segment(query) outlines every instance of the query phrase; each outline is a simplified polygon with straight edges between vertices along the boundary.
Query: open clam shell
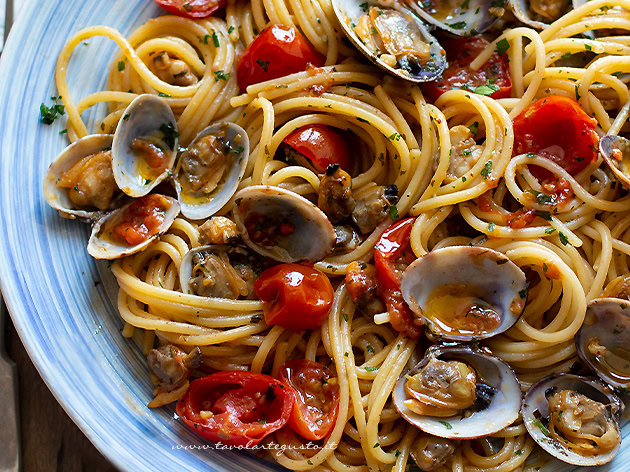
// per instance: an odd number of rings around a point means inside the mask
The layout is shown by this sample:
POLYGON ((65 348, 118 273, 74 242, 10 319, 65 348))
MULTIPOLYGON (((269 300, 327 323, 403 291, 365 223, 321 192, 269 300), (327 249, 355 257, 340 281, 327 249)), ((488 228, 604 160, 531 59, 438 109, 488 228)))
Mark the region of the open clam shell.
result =
POLYGON ((392 0, 362 3, 358 0, 333 0, 333 8, 344 32, 353 44, 367 57, 378 66, 391 74, 408 81, 421 82, 436 80, 446 68, 445 52, 438 42, 429 32, 426 26, 412 11, 401 4, 392 0))
POLYGON ((56 158, 50 166, 44 178, 43 187, 44 198, 49 205, 60 212, 65 216, 72 219, 79 218, 94 221, 103 215, 103 211, 93 208, 79 208, 72 201, 69 196, 69 189, 58 186, 57 184, 63 175, 73 166, 85 157, 105 151, 112 147, 113 135, 90 135, 78 140, 74 143, 64 149, 56 158))
POLYGON ((336 239, 336 234, 332 225, 324 213, 315 205, 305 198, 293 192, 281 188, 263 185, 250 187, 240 190, 235 196, 234 219, 243 237, 244 242, 257 253, 280 262, 288 263, 304 261, 309 262, 319 261, 332 252, 336 239))
POLYGON ((88 254, 97 259, 115 259, 136 253, 144 249, 168 230, 180 212, 179 203, 174 198, 153 194, 138 200, 135 200, 108 214, 94 224, 88 244, 88 254), (162 217, 159 226, 149 233, 145 239, 137 244, 130 244, 126 239, 117 233, 116 228, 128 218, 141 218, 147 215, 162 217))
POLYGON ((438 28, 459 36, 467 36, 477 34, 485 31, 494 24, 503 13, 503 9, 495 6, 496 2, 491 0, 471 0, 462 2, 461 0, 404 0, 407 5, 424 20, 438 28))
POLYGON ((245 171, 249 154, 249 139, 247 133, 239 126, 233 123, 219 123, 207 127, 198 134, 187 149, 181 156, 174 179, 174 183, 182 213, 188 218, 196 220, 210 217, 222 208, 231 198, 236 191, 245 171))
POLYGON ((151 94, 143 94, 134 99, 126 109, 114 135, 112 147, 113 157, 112 165, 116 181, 119 187, 123 192, 132 197, 140 197, 146 195, 161 182, 169 176, 177 155, 178 143, 177 121, 170 107, 163 99, 151 94))
POLYGON ((630 301, 614 298, 600 298, 594 300, 589 304, 583 325, 575 336, 577 352, 582 361, 591 367, 604 382, 620 390, 630 389, 630 301))
POLYGON ((420 363, 400 378, 393 389, 393 400, 396 408, 407 421, 427 433, 444 438, 459 439, 471 439, 491 435, 505 428, 518 419, 522 395, 520 385, 512 369, 503 361, 485 352, 461 345, 449 345, 445 346, 435 346, 430 349, 420 363), (437 359, 444 361, 459 361, 474 369, 478 378, 486 385, 492 388, 494 392, 485 408, 451 417, 440 417, 420 415, 410 410, 403 402, 410 397, 405 387, 408 377, 416 374, 432 360, 437 359))
POLYGON ((624 406, 620 399, 606 387, 598 381, 570 374, 555 374, 544 378, 530 387, 523 400, 521 412, 525 426, 532 437, 546 452, 559 459, 570 464, 581 466, 592 466, 601 465, 611 461, 620 449, 621 437, 618 422, 623 412, 624 406), (557 439, 549 430, 550 405, 547 396, 554 392, 561 392, 565 390, 571 390, 587 397, 592 400, 600 403, 606 407, 606 414, 613 424, 619 438, 618 443, 608 453, 589 455, 580 454, 567 446, 568 441, 557 439))
POLYGON ((408 266, 402 276, 401 289, 404 299, 415 314, 425 322, 432 333, 444 339, 460 341, 468 341, 489 338, 507 330, 517 322, 525 306, 527 287, 526 277, 522 270, 501 253, 488 248, 465 246, 454 246, 436 250, 421 257, 408 266))
POLYGON ((534 0, 509 0, 509 4, 515 16, 523 23, 535 29, 541 30, 548 26, 561 16, 569 11, 573 8, 578 8, 584 4, 589 0, 562 0, 556 1, 534 0))
POLYGON ((626 188, 630 188, 630 140, 620 136, 610 135, 606 135, 600 139, 599 146, 600 153, 605 161, 617 178, 626 188))

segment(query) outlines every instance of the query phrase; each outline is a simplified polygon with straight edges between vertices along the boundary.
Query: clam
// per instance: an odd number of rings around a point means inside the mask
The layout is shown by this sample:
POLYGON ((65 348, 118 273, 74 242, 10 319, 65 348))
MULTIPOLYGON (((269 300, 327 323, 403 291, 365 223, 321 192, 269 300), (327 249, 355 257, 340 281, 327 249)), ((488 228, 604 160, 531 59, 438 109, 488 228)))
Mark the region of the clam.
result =
POLYGON ((483 32, 491 26, 503 15, 504 11, 496 2, 485 0, 470 0, 466 1, 456 0, 405 0, 406 4, 424 20, 438 28, 460 36, 468 36, 483 32))
POLYGON ((440 76, 446 66, 445 52, 435 38, 429 34, 427 27, 415 14, 400 3, 392 0, 362 3, 357 0, 333 0, 333 8, 345 34, 358 49, 373 62, 386 71, 400 78, 414 82, 423 82, 435 80, 440 76))
POLYGON ((600 298, 592 301, 588 307, 584 323, 575 337, 577 351, 582 361, 592 368, 604 382, 622 391, 630 388, 630 302, 619 298, 600 298))
POLYGON ((117 189, 111 173, 111 157, 112 135, 91 135, 80 139, 63 150, 56 158, 50 166, 44 178, 43 191, 46 202, 65 216, 72 219, 79 218, 90 220, 95 220, 102 216, 103 212, 111 209, 117 189), (88 180, 90 174, 95 175, 100 184, 96 187, 93 180, 88 180))
POLYGON ((181 288, 184 293, 207 297, 232 299, 245 298, 255 298, 253 283, 266 266, 265 261, 257 254, 252 254, 249 249, 242 246, 216 245, 207 245, 194 248, 186 253, 181 262, 179 274, 181 288))
POLYGON ((630 188, 630 140, 620 136, 606 135, 600 139, 599 146, 600 153, 605 161, 617 178, 626 188, 630 188))
POLYGON ((521 400, 521 390, 520 385, 514 373, 506 363, 484 351, 461 345, 432 346, 417 365, 398 380, 393 391, 393 400, 396 408, 407 421, 427 433, 444 438, 457 439, 471 439, 491 435, 510 425, 518 418, 521 400))
POLYGON ((543 29, 569 11, 573 8, 578 8, 584 4, 589 0, 509 0, 509 4, 513 12, 517 19, 531 27, 539 30, 543 29))
POLYGON ((253 186, 240 190, 235 196, 234 219, 245 243, 256 252, 277 261, 286 263, 303 261, 310 262, 320 261, 332 252, 336 239, 336 234, 332 225, 324 213, 315 205, 305 198, 293 192, 281 188, 268 186, 253 186))
POLYGON ((175 162, 178 146, 178 132, 175 117, 170 107, 163 99, 151 94, 143 94, 134 99, 126 109, 114 135, 112 147, 114 176, 119 187, 123 192, 132 197, 140 197, 146 195, 162 181, 168 177, 175 162))
POLYGON ((524 272, 503 254, 487 248, 466 246, 454 246, 436 250, 421 257, 408 266, 402 275, 401 289, 403 297, 413 312, 424 321, 431 332, 444 339, 459 341, 466 341, 484 339, 506 331, 517 322, 524 308, 527 294, 527 282, 524 272))
POLYGON ((94 224, 88 244, 88 253, 96 259, 114 259, 130 255, 141 251, 169 229, 180 211, 179 203, 173 198, 157 194, 152 194, 135 200, 107 214, 94 224))
POLYGON ((249 153, 249 140, 246 132, 238 125, 231 123, 221 123, 207 127, 198 134, 187 149, 181 154, 175 174, 174 182, 181 208, 182 213, 188 218, 196 220, 210 217, 223 207, 235 193, 244 174, 249 153))
POLYGON ((580 466, 592 466, 601 465, 611 461, 618 452, 621 442, 619 423, 624 407, 620 399, 598 381, 570 374, 554 374, 541 380, 530 387, 524 398, 521 412, 526 427, 530 435, 545 451, 564 462, 580 466))

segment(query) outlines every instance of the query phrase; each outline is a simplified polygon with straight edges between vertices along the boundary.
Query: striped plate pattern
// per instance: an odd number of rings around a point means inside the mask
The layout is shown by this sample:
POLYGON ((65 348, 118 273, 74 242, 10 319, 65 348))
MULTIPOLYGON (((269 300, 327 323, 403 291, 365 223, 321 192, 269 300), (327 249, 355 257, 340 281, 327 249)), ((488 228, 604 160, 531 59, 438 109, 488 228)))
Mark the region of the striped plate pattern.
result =
MULTIPOLYGON (((67 144, 65 136, 58 134, 66 127, 62 118, 49 127, 39 123, 39 105, 56 95, 53 78, 56 56, 69 36, 85 26, 99 24, 112 26, 127 34, 147 19, 161 13, 150 0, 35 0, 14 27, 0 63, 0 276, 2 291, 19 334, 40 373, 62 406, 99 450, 119 469, 131 471, 180 471, 191 470, 248 472, 283 470, 248 453, 233 451, 216 451, 175 418, 173 407, 151 411, 145 406, 152 397, 144 358, 135 345, 121 337, 122 323, 115 308, 117 285, 107 266, 90 258, 85 249, 89 231, 86 225, 60 218, 43 200, 41 187, 44 174, 50 162, 67 144)), ((115 51, 115 45, 110 41, 96 37, 76 51, 69 67, 70 88, 75 100, 104 87, 108 65, 115 51)), ((599 470, 630 470, 630 440, 612 464, 599 470)), ((544 465, 545 470, 566 471, 575 469, 556 462, 544 465)), ((85 117, 91 123, 104 112, 98 108, 85 117)), ((630 427, 624 427, 624 437, 630 433, 630 427)))

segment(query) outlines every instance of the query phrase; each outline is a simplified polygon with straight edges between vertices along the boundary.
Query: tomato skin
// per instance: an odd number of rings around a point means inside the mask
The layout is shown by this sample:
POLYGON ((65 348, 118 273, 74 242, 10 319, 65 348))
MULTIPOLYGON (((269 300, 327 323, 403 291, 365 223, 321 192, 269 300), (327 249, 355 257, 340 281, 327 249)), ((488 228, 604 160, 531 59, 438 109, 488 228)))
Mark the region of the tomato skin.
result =
POLYGON ((327 436, 334 427, 338 415, 339 405, 339 387, 336 377, 329 368, 319 363, 304 359, 299 359, 286 362, 279 368, 278 377, 281 381, 293 388, 294 392, 294 403, 288 425, 302 437, 312 440, 320 440, 327 436), (321 407, 311 404, 317 401, 321 407), (335 379, 334 384, 330 379, 335 379))
POLYGON ((536 217, 536 213, 534 209, 520 208, 520 209, 506 216, 506 222, 509 227, 513 229, 520 229, 525 227, 532 223, 536 217))
MULTIPOLYGON (((513 126, 515 137, 513 156, 532 152, 540 155, 554 162, 562 167, 571 175, 577 174, 597 159, 597 152, 599 141, 599 137, 595 130, 598 121, 587 115, 577 102, 569 98, 557 96, 550 96, 539 100, 530 105, 513 120, 513 126)), ((537 166, 531 166, 532 173, 541 180, 546 180, 552 177, 552 173, 537 166)))
POLYGON ((227 0, 154 0, 158 5, 170 13, 180 16, 193 19, 196 18, 203 18, 209 16, 227 3, 227 0))
POLYGON ((499 56, 496 52, 476 71, 472 71, 468 65, 490 44, 480 36, 466 38, 462 37, 444 42, 443 46, 446 51, 446 55, 449 66, 444 72, 441 81, 435 81, 422 84, 422 90, 433 101, 437 100, 442 94, 451 89, 474 88, 486 84, 490 81, 500 89, 489 96, 495 99, 511 97, 512 82, 509 72, 508 60, 506 55, 499 56))
POLYGON ((267 435, 281 428, 288 422, 294 401, 294 393, 291 388, 274 378, 263 374, 241 371, 223 371, 192 381, 188 390, 178 402, 176 409, 177 413, 191 428, 204 437, 214 442, 220 442, 227 445, 252 447, 258 443, 267 435), (201 411, 209 411, 214 414, 208 418, 201 417, 201 411))
POLYGON ((151 194, 137 200, 124 210, 121 221, 114 227, 113 232, 119 240, 131 246, 135 246, 144 242, 149 238, 157 233, 165 218, 165 213, 170 204, 165 198, 159 195, 151 194))
POLYGON ((310 160, 317 171, 321 173, 325 172, 328 166, 332 164, 339 164, 342 169, 348 171, 351 169, 348 147, 343 137, 338 133, 327 126, 323 125, 310 125, 296 129, 282 141, 310 160))
POLYGON ((416 257, 410 249, 410 234, 415 218, 405 218, 395 223, 384 232, 375 247, 374 256, 377 278, 379 282, 378 292, 384 300, 390 317, 390 323, 394 329, 413 339, 417 339, 421 333, 420 327, 414 323, 415 317, 404 300, 400 289, 401 271, 400 266, 410 263, 416 257))
POLYGON ((323 66, 325 62, 324 57, 320 55, 302 34, 294 28, 289 28, 279 25, 273 25, 262 32, 256 38, 245 50, 239 58, 237 68, 237 81, 240 89, 244 90, 250 85, 281 77, 306 70, 308 63, 318 66, 323 66), (263 67, 266 62, 266 71, 263 67))
POLYGON ((299 331, 319 328, 328 316, 334 293, 333 288, 327 276, 311 267, 297 264, 281 264, 264 271, 256 281, 254 285, 255 292, 259 299, 263 301, 263 309, 266 323, 270 325, 277 325, 293 331, 299 331))

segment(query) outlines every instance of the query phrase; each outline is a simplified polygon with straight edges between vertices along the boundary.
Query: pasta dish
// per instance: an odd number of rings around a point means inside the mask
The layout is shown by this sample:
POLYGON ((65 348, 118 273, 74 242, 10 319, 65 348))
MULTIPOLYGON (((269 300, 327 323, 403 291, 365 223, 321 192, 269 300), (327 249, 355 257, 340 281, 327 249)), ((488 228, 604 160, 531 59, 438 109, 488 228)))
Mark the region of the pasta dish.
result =
POLYGON ((534 471, 554 457, 575 466, 610 463, 621 446, 622 397, 630 386, 630 147, 624 135, 630 134, 630 0, 512 0, 404 0, 154 0, 167 11, 126 35, 107 26, 89 26, 70 38, 59 55, 55 75, 58 96, 41 110, 45 125, 66 113, 69 146, 53 160, 42 187, 46 201, 63 216, 92 224, 87 250, 96 259, 107 259, 120 287, 117 302, 126 337, 139 341, 155 387, 151 409, 176 402, 179 419, 212 442, 241 447, 278 446, 268 457, 291 470, 403 472, 412 463, 426 471, 534 471), (98 35, 118 44, 105 89, 77 98, 67 86, 67 66, 74 49, 98 35), (88 129, 81 114, 103 102, 109 110, 94 129, 88 129))

